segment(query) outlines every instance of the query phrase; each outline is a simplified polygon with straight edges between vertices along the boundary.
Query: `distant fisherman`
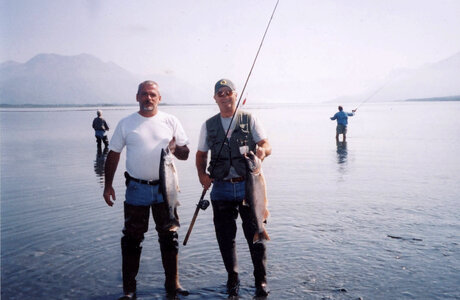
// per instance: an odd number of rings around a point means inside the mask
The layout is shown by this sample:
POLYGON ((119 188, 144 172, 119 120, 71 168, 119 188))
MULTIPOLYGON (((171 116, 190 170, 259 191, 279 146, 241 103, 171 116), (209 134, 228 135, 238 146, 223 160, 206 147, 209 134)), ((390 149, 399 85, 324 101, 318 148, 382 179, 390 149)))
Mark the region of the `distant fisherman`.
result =
POLYGON ((339 113, 338 111, 334 116, 329 119, 333 120, 337 120, 336 135, 336 140, 339 141, 339 135, 343 133, 343 142, 347 141, 346 140, 346 137, 348 121, 348 116, 353 116, 357 109, 352 110, 352 113, 344 112, 342 106, 338 106, 339 113))
MULTIPOLYGON (((127 185, 124 206, 124 223, 123 236, 121 240, 123 286, 124 296, 119 299, 136 299, 136 277, 138 273, 143 240, 148 228, 149 219, 151 210, 158 234, 162 261, 165 274, 165 288, 168 295, 176 296, 176 294, 188 295, 188 291, 182 288, 179 282, 178 267, 178 241, 177 226, 171 226, 170 210, 164 198, 159 180, 160 176, 160 163, 163 157, 162 149, 169 147, 172 154, 180 160, 186 160, 189 154, 188 139, 179 120, 174 116, 158 110, 161 97, 158 84, 153 81, 145 81, 139 85, 136 97, 139 107, 139 111, 126 117, 119 122, 112 137, 105 166, 105 186, 103 196, 107 204, 111 207, 116 197, 112 184, 123 147, 127 147, 125 176, 127 185)), ((174 213, 178 224, 178 217, 174 207, 174 213)))
POLYGON ((262 126, 256 117, 246 112, 238 111, 235 116, 227 136, 225 135, 236 109, 237 94, 233 83, 227 79, 222 79, 215 84, 214 93, 214 98, 221 112, 206 121, 201 128, 196 159, 196 165, 200 182, 205 189, 209 189, 213 185, 210 195, 214 214, 213 218, 217 240, 226 270, 228 274, 227 289, 229 296, 237 296, 240 287, 235 239, 237 230, 236 221, 239 213, 241 217, 243 230, 249 247, 253 264, 256 290, 256 296, 267 296, 269 292, 266 277, 266 250, 265 239, 257 239, 258 243, 254 243, 255 236, 258 236, 259 230, 253 211, 244 201, 247 197, 245 189, 247 168, 244 153, 254 152, 261 161, 271 154, 271 147, 262 126), (208 151, 211 151, 211 159, 208 171, 215 165, 212 174, 205 172, 208 164, 208 151), (224 144, 219 157, 217 157, 222 144, 224 144))
POLYGON ((92 126, 95 131, 95 135, 97 143, 97 147, 100 152, 101 150, 101 142, 103 142, 106 148, 109 144, 108 139, 106 133, 109 129, 108 125, 102 116, 102 112, 101 110, 97 110, 97 116, 93 121, 92 126))

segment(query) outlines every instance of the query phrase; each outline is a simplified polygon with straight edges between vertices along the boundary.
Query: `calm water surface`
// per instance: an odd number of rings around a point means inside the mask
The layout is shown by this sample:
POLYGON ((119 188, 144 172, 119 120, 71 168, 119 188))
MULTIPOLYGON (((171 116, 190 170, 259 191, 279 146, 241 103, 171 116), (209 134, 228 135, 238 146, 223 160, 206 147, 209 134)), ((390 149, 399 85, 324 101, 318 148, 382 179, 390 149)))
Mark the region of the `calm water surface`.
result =
MULTIPOLYGON (((272 292, 269 299, 460 299, 460 126, 460 102, 444 103, 392 103, 363 105, 350 122, 347 144, 335 144, 335 123, 328 119, 337 111, 335 105, 310 105, 250 106, 245 109, 258 115, 264 124, 273 147, 273 155, 264 162, 271 215, 267 227, 272 239, 268 245, 268 279, 272 292)), ((102 198, 104 156, 98 155, 91 125, 96 110, 0 111, 1 128, 1 299, 117 299, 122 291, 120 242, 122 225, 124 153, 115 178, 116 204, 109 208, 102 198)), ((215 239, 212 221, 212 211, 208 209, 200 214, 187 246, 180 248, 181 283, 193 293, 184 299, 225 299, 226 276, 215 239)), ((182 223, 179 236, 182 242, 201 192, 194 165, 194 156, 200 126, 205 119, 217 112, 217 106, 160 107, 181 120, 191 140, 191 159, 176 164, 179 169, 182 205, 179 211, 182 223)), ((145 239, 138 282, 139 299, 164 299, 163 282, 164 278, 155 230, 152 225, 145 239)), ((252 266, 240 226, 237 237, 242 287, 240 299, 252 299, 254 292, 252 266)), ((136 110, 132 108, 104 109, 104 116, 113 128, 121 118, 136 110)))

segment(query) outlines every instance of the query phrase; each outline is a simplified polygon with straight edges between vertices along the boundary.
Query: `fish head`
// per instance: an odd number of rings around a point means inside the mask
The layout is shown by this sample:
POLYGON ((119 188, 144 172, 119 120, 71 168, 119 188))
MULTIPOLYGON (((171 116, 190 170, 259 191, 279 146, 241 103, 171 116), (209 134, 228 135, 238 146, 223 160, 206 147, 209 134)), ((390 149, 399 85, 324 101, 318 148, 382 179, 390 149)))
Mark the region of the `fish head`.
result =
POLYGON ((162 156, 167 155, 169 155, 171 152, 170 148, 169 147, 169 146, 166 147, 161 149, 162 156))
POLYGON ((255 155, 253 151, 250 151, 244 155, 247 167, 249 172, 252 173, 256 173, 260 172, 261 168, 261 160, 255 155))

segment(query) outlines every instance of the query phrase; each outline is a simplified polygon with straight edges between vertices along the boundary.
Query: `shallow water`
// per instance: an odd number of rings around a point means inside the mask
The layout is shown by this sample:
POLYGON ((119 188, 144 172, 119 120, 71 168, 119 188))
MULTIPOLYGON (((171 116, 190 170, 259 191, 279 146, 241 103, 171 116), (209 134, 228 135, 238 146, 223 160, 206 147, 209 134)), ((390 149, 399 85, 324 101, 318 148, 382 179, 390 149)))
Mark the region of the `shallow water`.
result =
MULTIPOLYGON (((268 299, 430 299, 460 299, 460 155, 460 102, 443 103, 367 103, 351 118, 347 144, 335 145, 335 123, 328 119, 335 113, 335 105, 311 105, 249 106, 245 109, 258 115, 266 127, 273 149, 273 155, 264 162, 271 216, 267 228, 272 240, 268 244, 268 280, 272 291, 268 299)), ((91 124, 95 110, 56 110, 5 110, 0 113, 1 129, 1 299, 115 299, 121 295, 121 257, 119 244, 123 222, 122 217, 124 154, 117 172, 115 182, 117 201, 114 207, 108 207, 102 198, 104 157, 97 155, 91 124)), ((193 293, 184 299, 225 299, 226 276, 215 239, 212 221, 212 211, 208 209, 200 214, 187 246, 180 248, 181 283, 193 293)), ((180 118, 191 140, 192 156, 187 162, 176 162, 180 177, 182 205, 179 210, 182 226, 178 234, 182 243, 201 192, 194 165, 194 157, 200 124, 218 110, 213 106, 164 106, 160 108, 180 118)), ((163 274, 155 230, 152 225, 146 236, 138 281, 139 299, 164 299, 163 274)), ((240 226, 237 239, 242 286, 240 299, 252 299, 254 292, 252 266, 240 226)), ((104 109, 104 116, 113 128, 121 118, 137 109, 131 108, 104 109)))

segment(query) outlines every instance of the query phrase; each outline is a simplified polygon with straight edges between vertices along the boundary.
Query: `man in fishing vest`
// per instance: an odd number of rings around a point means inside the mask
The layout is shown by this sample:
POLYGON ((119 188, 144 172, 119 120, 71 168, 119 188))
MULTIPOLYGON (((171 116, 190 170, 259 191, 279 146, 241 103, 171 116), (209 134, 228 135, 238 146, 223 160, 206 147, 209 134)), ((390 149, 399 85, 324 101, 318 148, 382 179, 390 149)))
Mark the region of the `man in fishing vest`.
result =
POLYGON ((235 241, 236 231, 236 220, 239 213, 242 220, 242 226, 249 248, 253 264, 256 290, 256 296, 266 296, 269 292, 266 277, 266 246, 264 242, 258 243, 253 243, 253 237, 256 231, 255 222, 250 213, 250 208, 243 203, 245 196, 245 183, 246 167, 243 153, 253 151, 262 160, 271 153, 271 147, 262 126, 256 117, 244 111, 237 111, 237 94, 233 83, 227 79, 221 79, 215 85, 214 98, 219 108, 220 113, 207 120, 202 126, 199 139, 198 150, 196 154, 196 165, 200 182, 205 189, 209 189, 212 183, 211 199, 216 236, 225 267, 228 274, 227 291, 230 296, 238 296, 240 282, 238 275, 238 267, 235 241), (211 151, 211 160, 206 173, 208 151, 211 151), (231 121, 234 114, 233 122, 231 121))
POLYGON ((336 135, 336 141, 339 141, 339 135, 343 133, 343 142, 346 142, 346 138, 348 121, 348 116, 353 116, 357 109, 352 110, 352 113, 346 112, 343 111, 343 107, 342 106, 338 106, 339 113, 338 111, 334 116, 329 119, 333 120, 337 120, 336 135))
POLYGON ((101 142, 103 142, 105 146, 105 148, 109 145, 108 139, 106 133, 109 129, 109 127, 106 122, 102 117, 102 112, 101 110, 97 110, 97 116, 93 121, 92 126, 95 131, 95 135, 97 143, 97 148, 100 153, 101 151, 101 142))
POLYGON ((161 157, 161 150, 169 145, 172 153, 180 160, 186 160, 189 154, 188 139, 178 119, 174 116, 158 110, 158 106, 161 100, 158 84, 153 81, 145 81, 139 85, 136 97, 139 107, 139 111, 126 117, 119 122, 112 137, 105 165, 105 186, 103 196, 108 205, 112 206, 116 198, 112 183, 122 150, 126 146, 127 150, 126 159, 126 190, 124 206, 124 220, 123 236, 121 240, 123 285, 124 296, 119 299, 136 299, 136 277, 138 272, 142 247, 141 244, 148 229, 150 209, 158 232, 161 256, 165 274, 165 288, 168 295, 176 296, 177 294, 188 295, 188 291, 182 288, 179 282, 178 271, 178 233, 168 228, 169 217, 168 206, 163 199, 162 193, 159 188, 159 169, 161 157))

